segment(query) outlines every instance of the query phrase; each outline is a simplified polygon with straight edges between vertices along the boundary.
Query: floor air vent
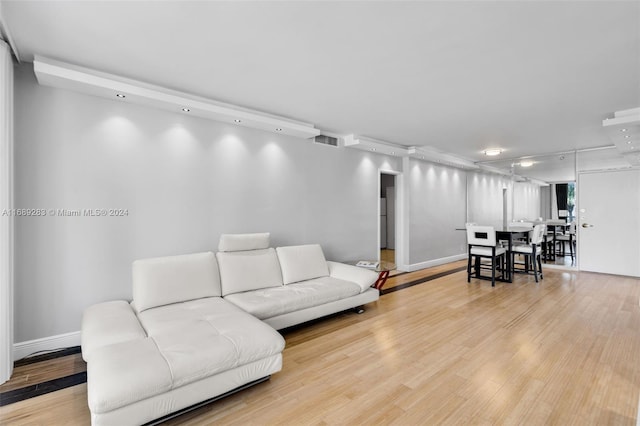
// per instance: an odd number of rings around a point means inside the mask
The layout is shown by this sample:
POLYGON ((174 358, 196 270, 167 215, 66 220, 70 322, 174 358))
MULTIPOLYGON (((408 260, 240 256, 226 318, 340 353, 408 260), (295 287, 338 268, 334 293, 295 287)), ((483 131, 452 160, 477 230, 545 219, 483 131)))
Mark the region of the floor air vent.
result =
POLYGON ((316 143, 333 146, 338 146, 338 140, 337 138, 325 135, 317 135, 319 136, 315 136, 314 141, 316 143))

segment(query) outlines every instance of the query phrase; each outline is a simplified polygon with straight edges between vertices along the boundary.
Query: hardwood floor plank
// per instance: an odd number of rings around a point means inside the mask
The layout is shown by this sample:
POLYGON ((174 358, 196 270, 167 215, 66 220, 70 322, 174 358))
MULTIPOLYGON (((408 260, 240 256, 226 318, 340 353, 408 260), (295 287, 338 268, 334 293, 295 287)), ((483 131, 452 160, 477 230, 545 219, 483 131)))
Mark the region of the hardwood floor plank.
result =
POLYGON ((36 363, 19 366, 14 368, 14 372, 10 381, 0 385, 0 393, 6 392, 52 380, 57 379, 86 371, 86 363, 82 359, 81 354, 73 354, 73 355, 57 358, 36 363))
MULTIPOLYGON (((530 276, 517 275, 513 284, 499 283, 493 289, 488 281, 473 280, 467 285, 465 272, 457 272, 382 296, 377 302, 368 305, 365 314, 343 313, 285 332, 284 369, 264 383, 165 423, 169 425, 248 424, 299 424, 322 425, 345 424, 462 424, 567 424, 635 424, 640 393, 640 364, 636 356, 640 351, 640 279, 549 269, 538 285, 530 276)), ((0 424, 89 424, 85 384, 0 408, 0 424)), ((389 278, 397 283, 410 282, 435 272, 420 271, 389 278)))

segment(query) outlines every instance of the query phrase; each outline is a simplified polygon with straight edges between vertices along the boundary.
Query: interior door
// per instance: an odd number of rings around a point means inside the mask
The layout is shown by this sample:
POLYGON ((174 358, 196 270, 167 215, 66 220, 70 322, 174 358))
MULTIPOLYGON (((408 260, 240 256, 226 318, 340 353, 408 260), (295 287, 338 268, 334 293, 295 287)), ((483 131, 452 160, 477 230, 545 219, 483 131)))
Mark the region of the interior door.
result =
POLYGON ((578 258, 580 270, 639 277, 640 273, 640 170, 621 170, 600 172, 580 173, 577 186, 579 210, 577 215, 578 245, 578 258))

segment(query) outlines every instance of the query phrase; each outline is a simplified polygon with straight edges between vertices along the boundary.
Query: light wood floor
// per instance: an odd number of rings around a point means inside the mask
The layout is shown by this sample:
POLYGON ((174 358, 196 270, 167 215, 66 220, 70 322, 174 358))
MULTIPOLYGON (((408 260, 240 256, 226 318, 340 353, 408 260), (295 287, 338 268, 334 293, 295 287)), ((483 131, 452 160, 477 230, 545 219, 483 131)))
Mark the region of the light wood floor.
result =
MULTIPOLYGON (((517 275, 513 284, 497 283, 493 289, 487 281, 472 280, 468 285, 463 271, 381 296, 377 302, 368 305, 365 314, 343 313, 286 334, 283 370, 264 383, 166 423, 172 425, 247 424, 380 424, 413 425, 422 424, 635 425, 640 387, 640 279, 548 269, 539 285, 529 276, 517 275)), ((0 408, 0 424, 90 424, 84 384, 0 408)), ((392 280, 417 279, 410 273, 389 279, 389 285, 396 285, 392 280)))

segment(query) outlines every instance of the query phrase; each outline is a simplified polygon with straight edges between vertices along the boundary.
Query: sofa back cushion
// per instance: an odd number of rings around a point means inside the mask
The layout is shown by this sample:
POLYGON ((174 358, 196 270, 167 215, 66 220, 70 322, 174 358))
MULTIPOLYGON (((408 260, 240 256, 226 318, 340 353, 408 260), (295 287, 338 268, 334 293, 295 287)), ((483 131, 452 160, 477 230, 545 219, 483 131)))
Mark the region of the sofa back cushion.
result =
POLYGON ((215 255, 211 252, 137 260, 132 264, 133 280, 133 296, 135 309, 140 312, 150 308, 207 297, 221 296, 220 277, 215 255))
POLYGON ((276 249, 281 268, 284 285, 316 278, 328 276, 329 272, 328 266, 321 247, 317 244, 305 245, 282 247, 276 249))
POLYGON ((222 296, 235 293, 283 285, 282 277, 276 253, 272 247, 267 249, 224 252, 219 252, 216 254, 220 270, 222 296))
POLYGON ((270 233, 253 233, 251 234, 222 234, 220 237, 218 250, 222 252, 229 252, 265 249, 269 247, 270 233))

